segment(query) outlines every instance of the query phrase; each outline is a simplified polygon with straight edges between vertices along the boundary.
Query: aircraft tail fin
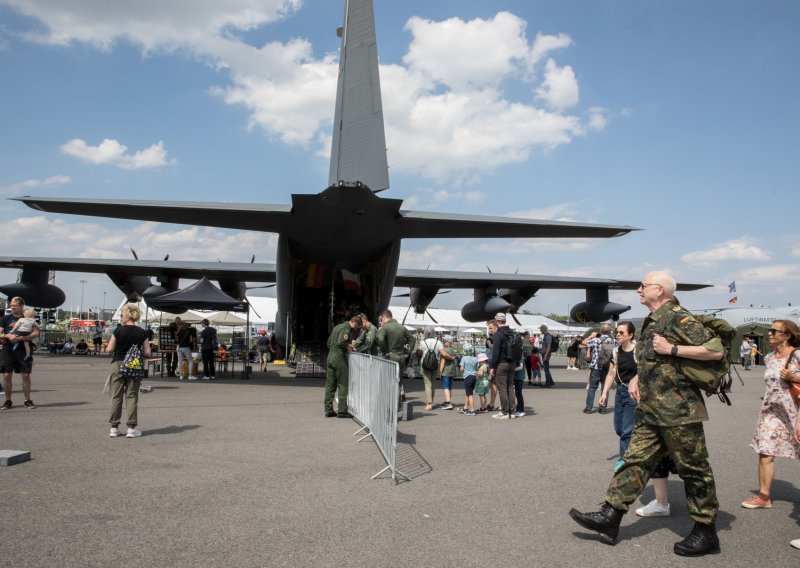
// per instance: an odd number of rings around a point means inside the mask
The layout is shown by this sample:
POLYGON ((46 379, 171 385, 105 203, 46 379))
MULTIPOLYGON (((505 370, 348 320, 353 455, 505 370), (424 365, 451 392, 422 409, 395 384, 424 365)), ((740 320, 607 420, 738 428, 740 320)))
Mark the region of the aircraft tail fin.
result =
POLYGON ((329 185, 337 185, 339 181, 352 182, 360 181, 376 192, 389 188, 388 167, 381 96, 373 4, 372 0, 347 0, 345 4, 345 20, 340 32, 342 38, 330 167, 329 185))

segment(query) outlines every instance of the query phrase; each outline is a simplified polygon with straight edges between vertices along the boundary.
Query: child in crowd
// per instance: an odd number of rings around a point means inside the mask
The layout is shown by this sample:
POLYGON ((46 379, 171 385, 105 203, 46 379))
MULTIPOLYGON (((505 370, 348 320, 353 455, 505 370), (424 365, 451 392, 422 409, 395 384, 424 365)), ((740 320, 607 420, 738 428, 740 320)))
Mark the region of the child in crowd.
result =
POLYGON ((529 380, 529 385, 542 386, 541 379, 541 375, 542 361, 539 348, 533 346, 532 351, 530 358, 532 374, 532 378, 535 379, 535 383, 530 381, 529 380))
POLYGON ((460 366, 464 380, 464 384, 466 399, 465 405, 459 411, 468 416, 475 416, 474 399, 473 395, 477 381, 477 374, 479 363, 477 358, 473 354, 475 349, 470 345, 465 345, 464 350, 464 355, 461 360, 460 366))
POLYGON ((514 381, 516 405, 515 411, 512 414, 514 418, 524 417, 525 415, 524 407, 523 390, 526 374, 525 366, 523 362, 524 354, 517 363, 514 374, 514 381))
POLYGON ((442 354, 440 362, 440 371, 442 383, 442 388, 445 401, 440 408, 444 410, 449 410, 454 408, 451 401, 451 395, 452 387, 457 368, 456 363, 456 357, 457 353, 452 344, 454 338, 448 334, 443 337, 444 346, 443 350, 447 355, 442 354))
MULTIPOLYGON (((26 337, 33 331, 33 327, 37 325, 35 321, 35 309, 29 308, 23 312, 24 317, 17 320, 14 324, 10 332, 10 333, 19 337, 26 337)), ((18 342, 14 345, 13 349, 16 350, 22 347, 25 351, 26 355, 24 358, 24 362, 31 362, 32 360, 31 342, 26 340, 18 342)))
POLYGON ((479 395, 480 403, 480 407, 476 414, 479 412, 487 412, 487 401, 486 396, 489 392, 490 388, 490 382, 488 364, 488 360, 489 358, 486 353, 482 353, 477 357, 478 365, 478 369, 476 373, 477 382, 474 391, 479 395))

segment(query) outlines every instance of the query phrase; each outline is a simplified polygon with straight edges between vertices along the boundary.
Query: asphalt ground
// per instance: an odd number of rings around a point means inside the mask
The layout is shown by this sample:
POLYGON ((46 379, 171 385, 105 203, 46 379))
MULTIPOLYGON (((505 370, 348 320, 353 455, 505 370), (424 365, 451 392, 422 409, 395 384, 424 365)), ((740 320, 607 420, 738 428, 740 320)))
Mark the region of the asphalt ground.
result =
MULTIPOLYGON (((525 388, 526 406, 534 409, 528 417, 507 421, 492 420, 489 415, 466 417, 453 410, 422 411, 422 380, 405 381, 414 406, 414 420, 398 424, 398 468, 412 480, 395 484, 387 475, 370 480, 385 464, 372 441, 356 442, 357 424, 349 419, 323 418, 323 379, 298 379, 284 369, 252 374, 251 380, 181 381, 166 378, 145 380, 154 390, 140 396, 140 439, 109 438, 109 400, 100 392, 108 370, 108 358, 38 357, 33 375, 35 410, 23 409, 21 393, 14 393, 15 408, 0 412, 0 448, 32 451, 32 461, 0 469, 0 566, 105 566, 112 564, 155 567, 376 566, 661 566, 800 566, 800 551, 789 547, 789 541, 800 536, 800 463, 777 459, 772 510, 745 510, 739 504, 757 488, 756 454, 748 447, 763 392, 762 367, 743 374, 746 386, 735 385, 732 408, 710 399, 706 433, 721 504, 718 525, 722 554, 692 560, 674 556, 671 545, 692 530, 680 479, 669 478, 672 517, 641 519, 631 512, 624 518, 619 541, 614 547, 572 522, 568 509, 596 510, 610 479, 618 445, 610 415, 582 414, 586 373, 555 368, 555 389, 525 388)), ((454 403, 463 403, 462 384, 457 382, 454 403)), ((645 503, 654 497, 649 486, 643 496, 645 503)))

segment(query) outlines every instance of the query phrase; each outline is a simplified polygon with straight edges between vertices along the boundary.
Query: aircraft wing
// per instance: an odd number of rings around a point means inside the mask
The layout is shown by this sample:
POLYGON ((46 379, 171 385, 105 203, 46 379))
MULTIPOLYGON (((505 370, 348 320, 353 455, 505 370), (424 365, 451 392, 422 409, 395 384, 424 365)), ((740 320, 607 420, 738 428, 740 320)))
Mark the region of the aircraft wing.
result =
MULTIPOLYGON (((609 289, 636 290, 640 285, 640 281, 627 281, 611 279, 557 276, 450 271, 398 269, 395 281, 395 287, 430 287, 464 289, 473 288, 505 288, 534 287, 542 289, 584 289, 596 287, 605 287, 609 289)), ((688 291, 702 289, 711 285, 705 284, 685 284, 679 283, 677 290, 682 291, 688 291)))
POLYGON ((117 259, 81 259, 0 257, 0 268, 38 268, 48 270, 94 273, 121 273, 143 276, 163 276, 185 278, 200 278, 205 276, 211 279, 234 279, 253 282, 276 282, 276 266, 272 263, 247 263, 192 261, 157 261, 117 259))
POLYGON ((243 203, 196 203, 165 201, 149 201, 105 200, 74 198, 55 198, 23 196, 13 199, 24 203, 35 210, 51 213, 62 213, 89 216, 183 224, 269 232, 284 232, 292 225, 292 205, 253 204, 243 203))
POLYGON ((416 211, 400 211, 401 216, 398 222, 400 237, 405 238, 579 238, 602 238, 617 237, 639 229, 627 225, 619 226, 596 224, 552 221, 521 218, 439 213, 416 211))

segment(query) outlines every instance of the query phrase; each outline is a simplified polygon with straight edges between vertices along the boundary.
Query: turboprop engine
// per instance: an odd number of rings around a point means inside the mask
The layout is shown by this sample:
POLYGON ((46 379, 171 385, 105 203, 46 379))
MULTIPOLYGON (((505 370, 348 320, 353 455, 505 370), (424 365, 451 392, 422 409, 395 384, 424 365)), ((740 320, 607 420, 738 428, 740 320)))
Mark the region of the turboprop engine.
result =
POLYGON ((124 293, 128 301, 133 302, 137 302, 141 300, 145 291, 152 285, 150 277, 144 276, 132 275, 114 272, 116 273, 107 273, 107 275, 112 281, 118 289, 124 293))
POLYGON ((48 283, 49 270, 45 268, 31 267, 24 267, 22 271, 18 282, 0 286, 0 292, 6 295, 10 298, 18 296, 24 299, 27 305, 45 308, 55 308, 63 304, 65 300, 65 293, 58 287, 48 283))
POLYGON ((486 321, 492 319, 499 312, 505 312, 510 308, 511 304, 505 299, 497 296, 497 290, 491 288, 474 290, 474 300, 464 305, 461 310, 461 315, 463 319, 472 322, 486 321))
POLYGON ((610 319, 616 321, 618 320, 620 315, 626 311, 630 310, 630 306, 610 302, 608 298, 608 288, 590 288, 586 290, 586 301, 580 303, 574 306, 570 312, 570 317, 574 320, 581 323, 600 323, 610 319))

